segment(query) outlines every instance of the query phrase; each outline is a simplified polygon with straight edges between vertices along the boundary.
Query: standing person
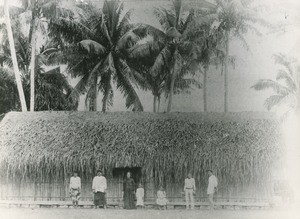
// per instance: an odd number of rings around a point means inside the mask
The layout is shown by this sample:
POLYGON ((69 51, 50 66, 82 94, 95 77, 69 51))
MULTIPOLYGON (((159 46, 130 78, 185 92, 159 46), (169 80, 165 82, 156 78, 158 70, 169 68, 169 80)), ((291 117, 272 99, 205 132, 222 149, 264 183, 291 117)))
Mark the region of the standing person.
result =
POLYGON ((106 199, 105 195, 107 187, 107 183, 106 178, 102 175, 102 171, 100 170, 97 171, 97 176, 94 177, 92 184, 92 188, 94 195, 94 202, 95 208, 96 208, 102 205, 105 210, 106 208, 106 199))
POLYGON ((158 206, 159 210, 162 206, 165 211, 167 209, 167 205, 168 201, 166 197, 167 197, 166 194, 165 190, 164 190, 163 186, 160 186, 159 190, 157 192, 157 198, 156 202, 158 206))
POLYGON ((207 171, 209 176, 208 183, 207 191, 209 203, 210 205, 210 207, 211 211, 214 207, 213 196, 215 192, 217 189, 218 184, 218 180, 217 180, 216 176, 213 175, 213 171, 211 170, 209 170, 207 171))
POLYGON ((137 207, 143 207, 144 205, 144 189, 141 183, 140 182, 139 187, 136 192, 137 203, 136 204, 137 207))
POLYGON ((194 209, 194 194, 196 190, 195 183, 195 181, 190 172, 188 175, 188 178, 185 179, 184 189, 185 195, 186 205, 186 209, 189 209, 189 204, 191 207, 191 209, 194 209))
POLYGON ((127 172, 126 177, 123 183, 123 193, 124 205, 124 209, 134 209, 136 208, 135 203, 135 183, 133 179, 131 177, 131 172, 127 172))
POLYGON ((74 175, 70 178, 70 182, 69 189, 70 195, 72 199, 73 206, 76 207, 78 206, 79 198, 80 200, 81 186, 81 180, 79 176, 78 177, 78 172, 74 171, 73 174, 74 175))

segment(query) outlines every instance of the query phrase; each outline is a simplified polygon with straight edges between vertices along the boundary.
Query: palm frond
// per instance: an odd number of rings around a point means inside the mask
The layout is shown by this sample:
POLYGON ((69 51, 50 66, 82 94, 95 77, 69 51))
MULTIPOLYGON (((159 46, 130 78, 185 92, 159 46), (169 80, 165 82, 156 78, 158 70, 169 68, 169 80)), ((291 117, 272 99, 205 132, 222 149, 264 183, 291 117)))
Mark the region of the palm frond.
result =
POLYGON ((181 14, 182 6, 182 0, 173 0, 173 5, 175 13, 175 23, 174 21, 175 25, 173 27, 177 28, 178 26, 181 14))
POLYGON ((286 96, 280 95, 273 95, 269 97, 265 100, 264 105, 267 109, 267 110, 271 110, 273 107, 277 105, 277 107, 286 96))
POLYGON ((106 26, 105 19, 104 15, 102 15, 102 18, 100 27, 101 27, 100 29, 101 31, 109 42, 110 44, 111 46, 112 44, 112 40, 111 36, 109 32, 109 28, 106 26))
POLYGON ((129 79, 129 73, 130 69, 126 64, 125 60, 118 59, 116 67, 116 77, 117 87, 126 98, 126 102, 125 104, 127 108, 131 108, 131 106, 134 111, 143 111, 143 107, 138 96, 129 79))
POLYGON ((89 74, 85 74, 77 83, 75 86, 75 90, 80 94, 85 94, 87 90, 87 83, 89 76, 89 74))
MULTIPOLYGON (((40 13, 42 13, 44 17, 45 17, 50 20, 51 19, 55 19, 59 17, 73 17, 74 15, 74 11, 67 7, 66 7, 58 1, 46 0, 48 1, 40 1, 38 2, 38 6, 40 9, 40 13)), ((76 10, 77 12, 80 10, 76 10)))
POLYGON ((175 81, 174 88, 175 88, 174 93, 178 93, 185 92, 189 93, 192 85, 199 89, 203 88, 202 87, 202 84, 198 81, 192 78, 179 78, 175 81))
POLYGON ((6 81, 10 81, 14 83, 15 83, 14 74, 13 70, 11 68, 5 67, 1 67, 0 65, 0 68, 1 80, 6 81))
POLYGON ((297 87, 296 83, 293 79, 290 74, 285 71, 281 69, 280 69, 277 74, 276 80, 281 80, 281 79, 285 80, 287 86, 290 90, 295 91, 296 91, 297 87))
POLYGON ((151 55, 151 48, 148 42, 147 43, 136 45, 130 48, 129 51, 129 57, 135 59, 143 58, 148 57, 152 56, 151 55))
POLYGON ((192 8, 189 12, 189 13, 186 19, 184 20, 186 21, 181 20, 181 22, 179 23, 178 30, 181 32, 179 33, 184 33, 188 26, 194 19, 194 11, 192 8))
POLYGON ((36 110, 43 110, 47 109, 58 110, 76 110, 78 105, 79 95, 77 91, 68 83, 67 79, 64 75, 60 73, 60 68, 58 67, 44 73, 38 74, 37 92, 36 110))
POLYGON ((103 19, 103 23, 105 20, 105 25, 107 29, 107 32, 109 36, 110 40, 114 37, 114 31, 116 30, 119 20, 119 18, 124 6, 122 2, 120 5, 120 2, 116 0, 112 1, 109 1, 105 0, 103 6, 102 11, 104 16, 103 19))
POLYGON ((166 30, 169 28, 170 28, 170 24, 167 17, 168 16, 166 15, 170 13, 165 9, 166 10, 162 10, 159 8, 154 8, 153 13, 154 15, 157 19, 165 31, 166 30))
POLYGON ((293 62, 287 58, 284 54, 280 53, 276 54, 273 55, 273 56, 275 60, 275 64, 279 64, 283 66, 288 70, 290 75, 292 76, 293 75, 293 71, 291 63, 293 62))
POLYGON ((148 58, 148 60, 151 60, 159 54, 161 48, 160 47, 156 41, 148 41, 148 42, 141 44, 137 44, 129 49, 129 57, 135 59, 141 59, 148 58))
POLYGON ((123 51, 131 47, 137 43, 140 39, 141 38, 132 31, 128 31, 128 32, 121 36, 117 43, 117 49, 121 51, 123 51))
POLYGON ((102 55, 106 53, 106 48, 104 46, 97 42, 92 40, 83 40, 78 43, 89 53, 92 53, 98 55, 102 55))
POLYGON ((93 68, 88 74, 88 78, 85 80, 87 80, 86 82, 86 86, 89 87, 96 86, 95 83, 96 80, 97 82, 96 78, 98 78, 97 75, 97 74, 100 70, 102 67, 103 62, 101 59, 93 68))
POLYGON ((158 75, 160 71, 161 72, 163 71, 167 68, 170 67, 170 64, 172 57, 173 54, 172 49, 169 45, 166 45, 161 51, 156 58, 154 63, 152 67, 151 68, 150 73, 154 76, 158 75))
POLYGON ((143 24, 137 24, 136 27, 131 30, 141 38, 144 38, 148 36, 148 35, 152 36, 155 41, 158 41, 163 43, 166 42, 166 37, 165 32, 157 28, 152 26, 153 25, 143 24))
POLYGON ((117 29, 119 37, 120 36, 124 36, 122 35, 129 31, 132 26, 130 24, 130 18, 133 11, 133 9, 130 9, 130 10, 126 12, 119 24, 117 29))
POLYGON ((290 89, 285 86, 284 86, 277 82, 269 79, 261 79, 254 85, 250 88, 255 88, 253 89, 258 90, 273 89, 277 94, 282 95, 288 95, 291 91, 290 89))
POLYGON ((61 38, 62 38, 69 43, 76 43, 82 40, 87 39, 93 39, 95 38, 94 33, 94 31, 92 30, 82 22, 74 20, 72 20, 64 18, 59 18, 61 19, 52 20, 49 24, 49 36, 56 42, 61 42, 61 38))
POLYGON ((138 68, 136 68, 131 65, 130 66, 130 67, 132 71, 132 78, 129 80, 134 81, 135 85, 142 89, 147 91, 148 90, 153 90, 153 88, 150 81, 147 77, 147 75, 151 75, 148 73, 143 73, 145 74, 140 73, 143 71, 138 68))

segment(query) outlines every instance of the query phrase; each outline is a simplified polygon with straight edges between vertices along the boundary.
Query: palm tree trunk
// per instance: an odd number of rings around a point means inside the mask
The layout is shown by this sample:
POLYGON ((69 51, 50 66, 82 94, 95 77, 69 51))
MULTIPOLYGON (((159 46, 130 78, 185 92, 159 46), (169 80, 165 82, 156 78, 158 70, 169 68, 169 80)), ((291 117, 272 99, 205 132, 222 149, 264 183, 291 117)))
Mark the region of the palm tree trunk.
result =
POLYGON ((20 100, 21 106, 22 111, 26 113, 27 109, 24 92, 23 90, 22 83, 18 66, 15 48, 14 43, 13 35, 11 25, 9 13, 8 3, 7 0, 5 0, 4 3, 5 17, 7 30, 10 48, 13 65, 14 72, 15 74, 18 91, 19 96, 20 100))
POLYGON ((35 24, 35 16, 36 2, 37 4, 36 0, 34 0, 33 6, 32 8, 31 1, 29 0, 27 0, 28 4, 26 9, 31 9, 32 18, 30 24, 29 34, 28 41, 31 42, 32 42, 33 30, 34 26, 35 28, 34 22, 35 24))
POLYGON ((99 78, 95 77, 95 82, 96 80, 95 84, 95 88, 94 93, 95 91, 93 103, 94 106, 93 111, 97 111, 97 95, 98 97, 97 93, 98 95, 97 88, 97 83, 98 79, 99 78))
POLYGON ((229 31, 226 31, 226 38, 225 45, 226 49, 225 54, 225 63, 224 68, 225 66, 224 77, 224 112, 228 112, 228 66, 229 62, 228 58, 229 54, 229 31))
POLYGON ((157 107, 157 95, 154 95, 153 106, 153 111, 155 114, 157 107))
POLYGON ((103 99, 102 108, 102 112, 106 112, 107 104, 107 97, 104 97, 103 99))
POLYGON ((167 110, 168 114, 171 110, 172 105, 172 101, 174 90, 175 79, 176 77, 175 73, 175 69, 174 67, 171 80, 170 89, 168 103, 167 110))
POLYGON ((204 73, 203 88, 203 98, 204 112, 207 112, 207 76, 208 66, 206 67, 204 67, 204 73))
POLYGON ((102 112, 105 113, 107 109, 107 101, 109 97, 109 91, 106 89, 103 95, 105 96, 103 96, 102 105, 102 112))
POLYGON ((157 112, 161 111, 160 110, 160 98, 161 98, 159 94, 158 96, 158 103, 157 112))
POLYGON ((30 77, 30 111, 32 112, 34 111, 35 101, 35 44, 36 36, 35 38, 36 32, 36 19, 33 14, 33 20, 32 25, 33 25, 32 29, 31 44, 31 57, 30 70, 31 68, 30 77))

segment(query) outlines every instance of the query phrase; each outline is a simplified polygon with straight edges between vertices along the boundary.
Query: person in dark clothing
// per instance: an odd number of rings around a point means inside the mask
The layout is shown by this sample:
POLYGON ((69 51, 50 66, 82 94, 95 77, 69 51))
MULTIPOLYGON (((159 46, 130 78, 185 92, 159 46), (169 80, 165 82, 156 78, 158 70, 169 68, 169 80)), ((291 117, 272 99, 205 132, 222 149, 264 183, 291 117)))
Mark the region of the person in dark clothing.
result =
POLYGON ((136 209, 135 200, 135 183, 133 179, 131 177, 131 173, 129 172, 127 172, 126 176, 123 183, 123 193, 124 205, 124 209, 136 209))

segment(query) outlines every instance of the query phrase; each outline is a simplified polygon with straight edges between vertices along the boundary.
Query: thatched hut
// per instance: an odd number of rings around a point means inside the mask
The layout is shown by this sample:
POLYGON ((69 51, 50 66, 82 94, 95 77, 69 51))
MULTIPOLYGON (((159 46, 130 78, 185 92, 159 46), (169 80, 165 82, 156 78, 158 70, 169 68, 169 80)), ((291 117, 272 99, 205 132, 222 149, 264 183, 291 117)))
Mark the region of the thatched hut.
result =
POLYGON ((91 182, 96 170, 102 167, 108 180, 109 187, 107 196, 109 200, 117 200, 121 197, 123 176, 126 171, 131 170, 136 181, 144 184, 146 192, 146 199, 152 199, 159 184, 165 185, 170 200, 180 199, 183 188, 183 181, 189 171, 193 174, 198 188, 197 199, 205 196, 207 181, 206 169, 213 169, 219 180, 219 185, 218 197, 227 199, 236 197, 261 199, 270 197, 272 180, 272 173, 280 159, 282 145, 280 129, 276 120, 270 114, 256 113, 179 113, 163 114, 123 112, 117 113, 83 112, 39 112, 29 113, 11 112, 4 117, 0 124, 0 161, 1 199, 7 199, 16 198, 20 199, 49 200, 64 200, 68 195, 68 182, 73 170, 79 171, 83 184, 83 199, 91 199, 91 182))

